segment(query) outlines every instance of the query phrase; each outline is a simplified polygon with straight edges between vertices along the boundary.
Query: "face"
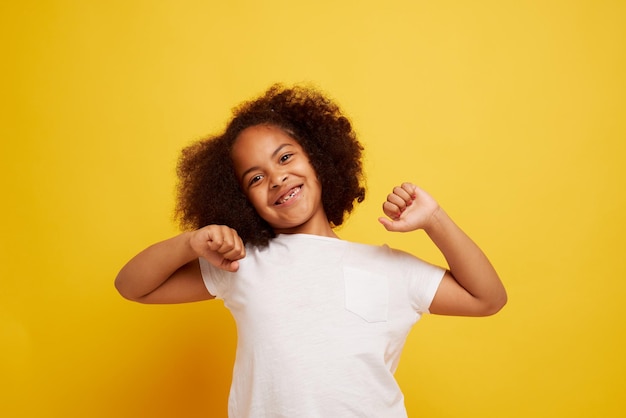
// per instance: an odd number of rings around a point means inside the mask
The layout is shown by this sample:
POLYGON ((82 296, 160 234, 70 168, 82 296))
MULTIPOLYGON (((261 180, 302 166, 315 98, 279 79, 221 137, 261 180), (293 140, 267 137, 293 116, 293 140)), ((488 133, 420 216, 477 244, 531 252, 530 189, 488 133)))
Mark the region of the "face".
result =
POLYGON ((331 229, 321 201, 321 186, 307 155, 297 141, 283 130, 272 125, 256 125, 243 130, 236 139, 231 155, 238 180, 245 194, 260 216, 271 225, 276 233, 303 233, 330 236, 335 236, 331 229))

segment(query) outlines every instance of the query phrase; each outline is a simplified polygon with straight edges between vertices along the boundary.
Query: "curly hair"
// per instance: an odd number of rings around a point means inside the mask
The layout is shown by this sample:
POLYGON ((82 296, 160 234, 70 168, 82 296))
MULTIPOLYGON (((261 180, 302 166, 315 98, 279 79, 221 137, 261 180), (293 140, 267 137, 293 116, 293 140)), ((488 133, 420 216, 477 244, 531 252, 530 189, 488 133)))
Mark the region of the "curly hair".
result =
POLYGON ((244 194, 236 177, 231 156, 231 150, 239 134, 248 127, 265 124, 278 127, 297 140, 308 156, 321 184, 323 206, 331 227, 338 227, 353 209, 356 202, 362 202, 365 197, 364 179, 361 160, 363 149, 357 138, 350 122, 342 113, 338 105, 313 88, 300 86, 286 87, 280 84, 274 84, 260 97, 242 104, 233 110, 233 117, 222 134, 200 140, 183 149, 178 162, 177 171, 178 177, 176 215, 182 229, 197 229, 210 224, 223 224, 235 229, 245 243, 264 247, 275 234, 270 225, 259 216, 244 194))

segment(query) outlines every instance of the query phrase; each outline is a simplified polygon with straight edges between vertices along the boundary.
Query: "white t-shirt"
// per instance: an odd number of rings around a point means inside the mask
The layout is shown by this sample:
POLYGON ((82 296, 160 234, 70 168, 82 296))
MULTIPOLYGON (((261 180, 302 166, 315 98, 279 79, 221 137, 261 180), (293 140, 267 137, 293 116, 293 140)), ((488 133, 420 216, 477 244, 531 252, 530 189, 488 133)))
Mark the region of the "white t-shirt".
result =
POLYGON ((229 417, 234 418, 266 418, 406 417, 403 396, 393 376, 407 335, 413 325, 428 309, 444 273, 443 269, 427 263, 409 254, 382 246, 373 246, 313 235, 278 235, 266 248, 249 248, 236 273, 219 270, 200 258, 203 279, 209 292, 224 302, 236 321, 238 335, 237 350, 229 401, 229 417))

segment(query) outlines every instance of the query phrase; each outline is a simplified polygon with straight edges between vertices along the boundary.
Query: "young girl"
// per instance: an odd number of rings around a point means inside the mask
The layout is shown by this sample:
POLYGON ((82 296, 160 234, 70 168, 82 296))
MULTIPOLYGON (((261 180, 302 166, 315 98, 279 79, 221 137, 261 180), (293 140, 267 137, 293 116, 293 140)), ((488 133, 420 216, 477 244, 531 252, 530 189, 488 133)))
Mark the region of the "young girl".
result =
POLYGON ((389 231, 405 232, 423 229, 446 257, 448 270, 427 263, 407 253, 389 248, 348 242, 338 238, 334 230, 365 196, 361 167, 361 147, 347 118, 343 116, 338 107, 317 91, 301 87, 286 88, 276 84, 262 96, 239 107, 222 135, 195 143, 183 151, 178 167, 179 181, 177 214, 186 232, 145 249, 126 264, 116 278, 116 287, 124 298, 143 303, 178 303, 221 298, 236 320, 238 335, 237 350, 229 401, 229 417, 407 417, 402 394, 393 376, 407 335, 414 323, 425 313, 449 315, 482 316, 497 313, 507 301, 502 282, 484 254, 427 193, 409 182, 394 188, 382 206, 385 216, 378 220, 389 231))

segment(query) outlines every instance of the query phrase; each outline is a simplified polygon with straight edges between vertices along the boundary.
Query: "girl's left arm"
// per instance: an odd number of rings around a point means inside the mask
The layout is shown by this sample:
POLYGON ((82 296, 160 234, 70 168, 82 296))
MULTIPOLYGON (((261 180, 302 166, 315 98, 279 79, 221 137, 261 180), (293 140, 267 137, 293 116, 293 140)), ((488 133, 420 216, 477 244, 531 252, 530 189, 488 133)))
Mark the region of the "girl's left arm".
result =
POLYGON ((445 257, 449 267, 430 306, 430 313, 445 315, 472 316, 488 316, 496 313, 506 304, 507 296, 503 285, 497 273, 482 250, 461 230, 429 194, 411 183, 404 183, 389 194, 382 210, 390 218, 378 218, 388 231, 406 232, 419 229, 423 229, 445 257))

